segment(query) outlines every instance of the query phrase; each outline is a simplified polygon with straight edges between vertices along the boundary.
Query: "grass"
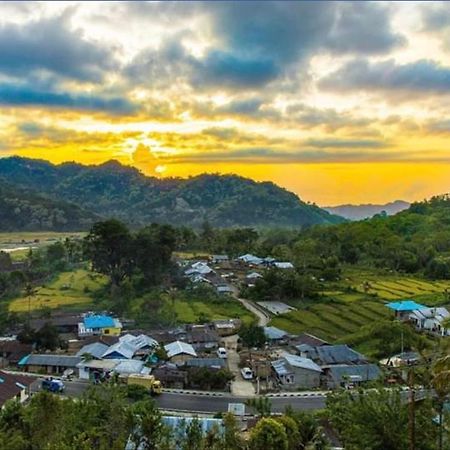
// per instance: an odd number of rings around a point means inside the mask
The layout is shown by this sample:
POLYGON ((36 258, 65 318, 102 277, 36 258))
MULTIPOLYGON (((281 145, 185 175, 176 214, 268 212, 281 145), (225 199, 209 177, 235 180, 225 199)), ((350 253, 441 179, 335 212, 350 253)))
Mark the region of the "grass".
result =
MULTIPOLYGON (((320 298, 315 302, 303 306, 290 302, 299 310, 274 317, 269 323, 293 334, 307 332, 315 335, 330 342, 351 342, 360 332, 361 328, 380 321, 393 318, 393 313, 384 305, 391 301, 406 299, 413 299, 428 306, 443 305, 449 302, 442 293, 446 289, 450 289, 450 281, 432 281, 395 274, 380 270, 351 268, 345 270, 341 281, 326 284, 320 298), (363 287, 365 282, 370 282, 370 289, 366 292, 363 287)), ((373 355, 379 342, 368 337, 358 349, 373 355)))
POLYGON ((36 240, 39 240, 39 242, 46 241, 51 241, 60 239, 64 239, 67 237, 81 237, 85 235, 85 232, 54 232, 50 231, 46 232, 38 231, 40 232, 0 232, 0 245, 17 244, 33 242, 36 240))
MULTIPOLYGON (((58 277, 48 284, 37 289, 36 295, 30 298, 30 308, 31 312, 45 308, 58 309, 72 309, 70 310, 85 309, 87 306, 92 307, 93 302, 92 293, 106 283, 106 279, 100 275, 91 273, 84 269, 79 269, 72 272, 65 272, 58 275, 58 277)), ((13 312, 28 312, 29 300, 27 296, 11 300, 9 306, 9 310, 13 312)))
POLYGON ((239 318, 245 323, 251 323, 256 318, 236 300, 232 298, 225 298, 220 302, 210 302, 199 300, 186 300, 176 299, 174 305, 174 309, 177 319, 181 323, 195 323, 200 318, 204 318, 207 320, 213 320, 235 318, 239 318))

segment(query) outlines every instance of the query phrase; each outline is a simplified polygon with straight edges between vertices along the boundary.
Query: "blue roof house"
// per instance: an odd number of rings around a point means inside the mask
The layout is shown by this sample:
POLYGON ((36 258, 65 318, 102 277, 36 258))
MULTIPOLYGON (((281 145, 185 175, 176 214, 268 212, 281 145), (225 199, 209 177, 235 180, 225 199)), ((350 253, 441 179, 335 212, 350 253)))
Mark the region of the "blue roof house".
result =
POLYGON ((107 315, 94 315, 88 315, 83 318, 83 321, 78 324, 78 333, 79 337, 83 337, 95 335, 111 335, 116 336, 120 335, 122 328, 121 322, 117 319, 107 315))
POLYGON ((422 310, 427 308, 426 306, 419 304, 412 300, 403 300, 405 301, 394 302, 388 303, 386 306, 391 309, 395 312, 395 316, 399 318, 408 318, 410 313, 414 311, 422 310))

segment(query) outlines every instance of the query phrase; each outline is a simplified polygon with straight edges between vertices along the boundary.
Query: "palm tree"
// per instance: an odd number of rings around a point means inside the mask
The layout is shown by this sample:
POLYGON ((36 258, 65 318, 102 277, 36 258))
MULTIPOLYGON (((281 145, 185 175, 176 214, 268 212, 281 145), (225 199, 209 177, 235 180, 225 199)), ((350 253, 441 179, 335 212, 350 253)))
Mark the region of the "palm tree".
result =
POLYGON ((439 416, 439 424, 440 428, 439 433, 439 442, 438 446, 439 450, 443 450, 443 414, 445 401, 447 400, 450 393, 450 356, 448 354, 437 359, 433 365, 432 370, 432 378, 431 382, 436 394, 438 400, 439 416))

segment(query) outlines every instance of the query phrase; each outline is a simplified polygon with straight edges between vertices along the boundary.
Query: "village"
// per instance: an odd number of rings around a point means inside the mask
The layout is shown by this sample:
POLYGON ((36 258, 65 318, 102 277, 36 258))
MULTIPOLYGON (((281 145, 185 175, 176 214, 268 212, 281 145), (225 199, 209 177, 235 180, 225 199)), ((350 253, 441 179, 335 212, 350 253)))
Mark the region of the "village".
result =
MULTIPOLYGON (((244 285, 251 288, 267 267, 275 267, 281 270, 292 270, 293 265, 289 262, 245 254, 232 261, 227 255, 213 255, 208 259, 178 259, 178 263, 192 290, 203 283, 210 285, 228 302, 232 295, 252 312, 259 322, 245 327, 239 317, 217 320, 206 323, 178 325, 172 328, 146 330, 136 329, 131 321, 107 313, 89 312, 78 314, 58 312, 47 318, 32 318, 28 325, 37 330, 50 323, 67 344, 65 348, 40 353, 30 344, 19 342, 14 335, 0 337, 0 378, 0 401, 3 406, 11 397, 25 401, 30 395, 43 389, 64 394, 65 387, 75 380, 87 386, 115 380, 128 385, 134 384, 144 386, 151 395, 159 395, 174 391, 199 392, 203 391, 226 392, 236 397, 238 403, 246 399, 268 394, 312 392, 322 393, 342 388, 353 389, 376 382, 405 384, 401 375, 401 368, 419 363, 420 357, 416 352, 404 351, 379 361, 373 361, 344 343, 332 344, 309 333, 292 334, 268 324, 270 318, 295 308, 279 301, 252 302, 239 298, 240 287, 244 285), (239 335, 243 329, 254 334, 264 333, 257 346, 239 335)), ((444 307, 428 308, 409 299, 385 304, 397 320, 407 323, 419 333, 424 332, 438 336, 448 336, 450 332, 443 324, 450 315, 444 307)))

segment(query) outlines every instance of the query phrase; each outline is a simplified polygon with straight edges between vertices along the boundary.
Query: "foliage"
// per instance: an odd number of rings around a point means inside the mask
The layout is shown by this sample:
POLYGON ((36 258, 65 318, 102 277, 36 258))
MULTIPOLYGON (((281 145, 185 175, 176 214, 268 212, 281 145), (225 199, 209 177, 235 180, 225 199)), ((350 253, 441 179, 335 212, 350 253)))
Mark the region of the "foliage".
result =
POLYGON ((249 445, 250 450, 265 450, 269 449, 288 450, 288 438, 283 424, 276 420, 271 418, 262 418, 253 429, 250 436, 249 445))
POLYGON ((244 346, 251 348, 255 347, 259 348, 264 346, 266 339, 263 328, 253 323, 252 324, 246 325, 244 324, 239 331, 239 335, 242 342, 244 346))
POLYGON ((189 369, 189 376, 190 384, 198 387, 203 390, 222 390, 226 388, 229 382, 234 379, 234 376, 228 369, 212 370, 210 368, 202 367, 194 367, 189 369))
POLYGON ((267 397, 254 397, 256 398, 251 398, 246 401, 246 405, 255 410, 258 415, 262 417, 266 417, 271 415, 272 404, 269 398, 267 397))

